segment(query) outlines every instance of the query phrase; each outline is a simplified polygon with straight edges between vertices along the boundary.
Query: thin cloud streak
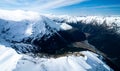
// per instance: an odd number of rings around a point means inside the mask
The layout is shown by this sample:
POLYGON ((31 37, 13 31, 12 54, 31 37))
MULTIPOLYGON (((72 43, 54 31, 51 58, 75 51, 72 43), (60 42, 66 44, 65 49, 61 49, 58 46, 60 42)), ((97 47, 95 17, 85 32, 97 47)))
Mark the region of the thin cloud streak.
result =
POLYGON ((87 0, 60 0, 58 1, 59 0, 53 2, 49 3, 48 3, 42 6, 42 9, 50 9, 48 8, 52 9, 62 7, 71 5, 75 4, 86 1, 87 0))
POLYGON ((111 8, 120 7, 120 5, 100 5, 102 6, 98 6, 88 7, 83 7, 78 9, 96 9, 107 8, 111 8))

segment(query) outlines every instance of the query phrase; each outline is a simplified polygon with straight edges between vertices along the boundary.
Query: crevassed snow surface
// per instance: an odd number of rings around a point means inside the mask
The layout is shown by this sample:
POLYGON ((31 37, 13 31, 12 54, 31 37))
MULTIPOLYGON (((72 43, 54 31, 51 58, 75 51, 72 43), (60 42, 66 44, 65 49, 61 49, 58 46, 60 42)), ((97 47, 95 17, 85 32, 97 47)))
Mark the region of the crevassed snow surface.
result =
MULTIPOLYGON (((27 12, 19 10, 15 11, 0 10, 0 71, 112 71, 112 69, 96 56, 97 55, 93 53, 88 51, 80 52, 82 53, 86 56, 85 57, 81 56, 77 57, 78 56, 65 56, 61 57, 54 59, 56 58, 40 58, 38 57, 34 58, 30 56, 16 53, 17 52, 10 47, 5 47, 11 45, 13 42, 14 41, 20 42, 23 38, 30 37, 36 38, 37 36, 41 37, 50 30, 46 29, 46 24, 50 26, 52 28, 57 30, 64 29, 62 30, 71 29, 72 27, 65 23, 59 23, 53 22, 51 18, 49 17, 41 16, 37 13, 33 12, 27 12)), ((72 21, 71 19, 68 20, 72 21)), ((21 44, 18 45, 22 45, 22 42, 21 44)), ((68 18, 70 18, 69 16, 68 18)), ((57 17, 56 19, 58 19, 57 17)))

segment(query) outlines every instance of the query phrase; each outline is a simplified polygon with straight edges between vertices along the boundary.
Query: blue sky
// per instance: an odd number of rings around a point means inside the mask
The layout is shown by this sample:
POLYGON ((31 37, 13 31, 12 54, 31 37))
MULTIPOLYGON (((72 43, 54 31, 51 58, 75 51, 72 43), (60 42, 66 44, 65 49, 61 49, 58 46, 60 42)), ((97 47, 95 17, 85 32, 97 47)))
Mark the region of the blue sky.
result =
POLYGON ((81 14, 82 16, 85 15, 120 15, 120 0, 0 0, 0 9, 15 10, 28 10, 35 11, 43 13, 61 14, 75 15, 79 16, 78 15, 80 16, 81 14))

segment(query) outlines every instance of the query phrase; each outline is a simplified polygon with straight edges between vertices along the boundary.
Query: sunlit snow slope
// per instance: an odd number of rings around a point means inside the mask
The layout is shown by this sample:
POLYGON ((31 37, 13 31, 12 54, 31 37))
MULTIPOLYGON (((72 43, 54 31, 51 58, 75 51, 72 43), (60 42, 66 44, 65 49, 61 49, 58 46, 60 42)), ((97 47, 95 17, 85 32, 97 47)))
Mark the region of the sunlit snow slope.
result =
POLYGON ((7 47, 3 46, 5 45, 0 45, 0 71, 12 71, 15 67, 16 69, 16 65, 18 61, 22 56, 22 55, 17 54, 15 50, 11 48, 7 47))

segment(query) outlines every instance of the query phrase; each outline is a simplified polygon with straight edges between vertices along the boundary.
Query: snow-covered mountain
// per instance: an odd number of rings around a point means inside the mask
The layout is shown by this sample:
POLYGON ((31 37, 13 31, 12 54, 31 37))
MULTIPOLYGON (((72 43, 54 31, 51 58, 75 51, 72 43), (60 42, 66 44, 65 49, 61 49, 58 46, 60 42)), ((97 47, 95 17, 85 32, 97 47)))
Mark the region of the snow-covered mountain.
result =
POLYGON ((37 15, 31 12, 29 14, 29 12, 27 13, 23 11, 19 11, 11 12, 12 11, 8 12, 10 11, 5 12, 7 11, 3 12, 3 15, 1 11, 0 19, 1 17, 0 22, 0 38, 3 40, 0 40, 0 43, 4 45, 10 46, 14 46, 15 49, 22 52, 24 51, 25 53, 28 49, 28 51, 32 51, 29 49, 36 49, 30 46, 32 45, 24 44, 21 42, 25 42, 30 39, 31 39, 31 42, 28 43, 32 43, 35 39, 39 39, 44 35, 49 35, 45 37, 47 38, 46 39, 50 37, 50 34, 51 36, 54 32, 51 30, 57 31, 61 30, 60 29, 59 25, 52 21, 48 18, 44 16, 41 16, 38 14, 37 15), (9 14, 8 18, 7 15, 5 13, 9 14), (25 46, 25 48, 21 48, 24 46, 25 46), (39 17, 37 16, 39 15, 39 17), (30 47, 32 48, 29 48, 30 47))
MULTIPOLYGON (((90 51, 80 51, 74 52, 70 54, 64 55, 60 55, 60 57, 55 58, 53 54, 58 52, 63 51, 64 48, 66 48, 65 44, 69 44, 65 41, 68 41, 65 33, 65 38, 63 34, 61 34, 61 31, 70 31, 70 35, 72 33, 70 30, 75 28, 70 24, 80 22, 88 24, 96 22, 100 24, 102 24, 106 22, 108 26, 112 26, 112 28, 115 24, 119 24, 116 26, 119 26, 120 22, 120 17, 99 17, 95 16, 81 17, 63 16, 47 15, 39 15, 41 14, 35 12, 31 12, 27 11, 27 12, 19 10, 15 11, 0 10, 0 71, 113 71, 113 69, 108 66, 103 60, 102 55, 97 54, 90 51), (38 56, 35 55, 42 52, 46 52, 49 53, 53 52, 51 56, 46 57, 45 53, 41 58, 39 54, 38 56)), ((89 46, 88 42, 87 44, 85 44, 85 47, 91 47, 91 45, 89 46)), ((84 34, 82 33, 81 34, 82 37, 82 34, 84 38, 84 34)), ((80 37, 81 36, 76 36, 76 37, 80 37)), ((72 38, 71 39, 68 38, 70 41, 72 38)), ((81 41, 85 40, 87 39, 84 39, 81 41)), ((80 44, 84 44, 85 43, 82 43, 80 44)))

